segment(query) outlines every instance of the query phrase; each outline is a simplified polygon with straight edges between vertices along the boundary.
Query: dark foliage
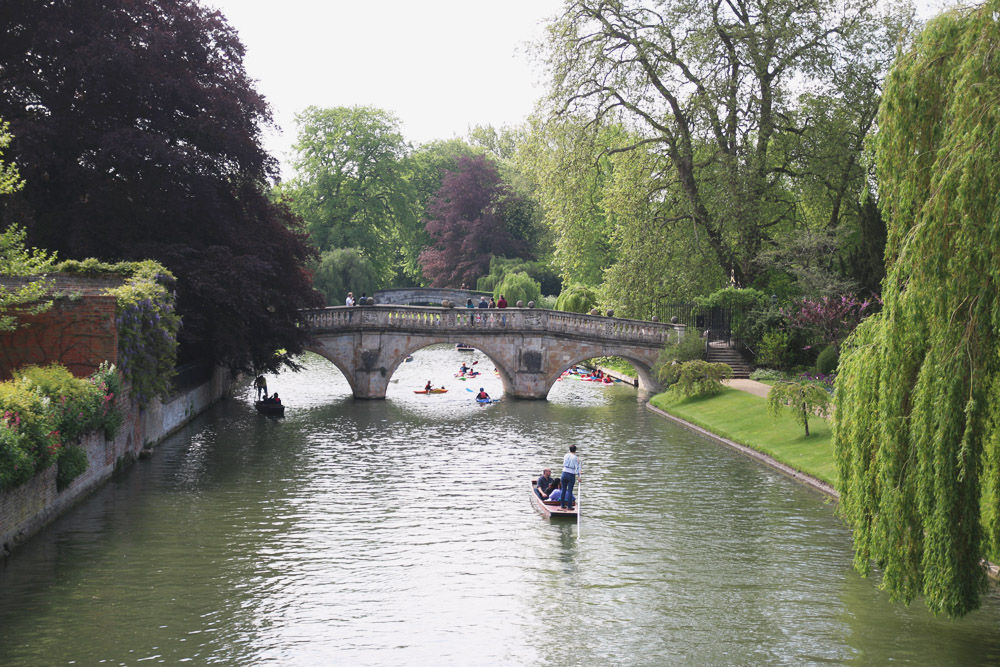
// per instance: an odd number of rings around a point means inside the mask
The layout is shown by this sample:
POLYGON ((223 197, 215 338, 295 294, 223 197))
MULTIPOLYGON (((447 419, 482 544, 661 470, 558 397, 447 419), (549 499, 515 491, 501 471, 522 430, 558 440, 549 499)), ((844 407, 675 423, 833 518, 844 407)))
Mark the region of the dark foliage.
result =
POLYGON ((522 202, 502 181, 495 164, 485 157, 458 157, 456 171, 444 174, 441 187, 432 199, 428 208, 429 219, 425 229, 432 239, 432 245, 421 253, 420 260, 424 274, 434 286, 458 286, 464 283, 474 285, 479 277, 489 273, 490 258, 494 256, 531 258, 527 242, 514 237, 506 224, 507 214, 524 210, 522 202))
POLYGON ((261 126, 271 122, 269 109, 243 68, 244 47, 223 16, 189 0, 98 0, 94 2, 8 0, 0 4, 0 116, 9 121, 14 138, 9 155, 27 183, 23 191, 6 199, 2 223, 19 222, 28 227, 30 244, 58 251, 60 258, 158 259, 178 277, 178 310, 182 314, 181 361, 210 357, 236 370, 277 368, 276 348, 300 352, 306 336, 297 326, 297 309, 318 302, 302 263, 311 256, 293 215, 267 198, 268 179, 276 175, 276 163, 261 146, 261 126))

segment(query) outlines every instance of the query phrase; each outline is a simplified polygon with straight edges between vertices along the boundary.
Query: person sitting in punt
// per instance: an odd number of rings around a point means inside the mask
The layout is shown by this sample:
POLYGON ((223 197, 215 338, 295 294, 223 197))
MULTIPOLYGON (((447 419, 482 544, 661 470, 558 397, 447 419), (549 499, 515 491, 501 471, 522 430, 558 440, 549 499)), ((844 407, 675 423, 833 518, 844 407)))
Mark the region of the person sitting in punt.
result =
POLYGON ((553 486, 554 481, 551 475, 551 470, 546 468, 536 482, 535 492, 540 498, 544 500, 549 498, 549 493, 553 486))
POLYGON ((555 477, 549 491, 549 495, 547 499, 550 502, 559 502, 561 498, 562 493, 561 484, 561 480, 555 477))
POLYGON ((430 393, 432 389, 432 385, 431 381, 427 381, 426 386, 425 384, 424 390, 425 392, 430 393))
POLYGON ((490 397, 487 392, 485 392, 484 388, 481 387, 478 394, 476 395, 477 400, 490 400, 490 397))
POLYGON ((282 403, 277 392, 275 392, 270 399, 267 399, 263 402, 267 403, 274 404, 278 404, 282 403))

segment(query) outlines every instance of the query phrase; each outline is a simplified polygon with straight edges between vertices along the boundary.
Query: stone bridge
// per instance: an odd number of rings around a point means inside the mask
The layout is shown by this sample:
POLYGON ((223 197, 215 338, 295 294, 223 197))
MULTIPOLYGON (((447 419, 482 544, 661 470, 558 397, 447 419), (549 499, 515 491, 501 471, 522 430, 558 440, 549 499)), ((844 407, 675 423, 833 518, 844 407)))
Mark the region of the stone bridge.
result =
POLYGON ((303 311, 303 319, 314 339, 307 349, 328 359, 345 375, 356 398, 384 399, 390 378, 407 356, 432 344, 462 342, 481 351, 493 362, 501 377, 505 395, 523 399, 544 399, 563 371, 590 358, 617 355, 629 361, 638 370, 640 399, 659 389, 651 370, 670 332, 677 331, 683 335, 684 326, 546 310, 517 308, 480 309, 376 305, 364 307, 333 307, 303 311))

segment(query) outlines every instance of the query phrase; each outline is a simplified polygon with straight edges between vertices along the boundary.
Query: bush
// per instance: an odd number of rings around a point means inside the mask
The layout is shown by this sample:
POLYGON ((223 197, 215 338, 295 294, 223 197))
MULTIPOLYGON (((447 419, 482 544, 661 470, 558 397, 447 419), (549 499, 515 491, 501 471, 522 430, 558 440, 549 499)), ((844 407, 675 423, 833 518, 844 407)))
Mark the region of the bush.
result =
POLYGON ((661 380, 670 385, 669 392, 679 397, 694 398, 701 398, 715 395, 722 392, 725 388, 720 381, 732 377, 732 370, 728 365, 720 363, 711 363, 700 360, 696 360, 683 363, 664 366, 660 374, 661 380))
POLYGON ((580 284, 573 284, 564 289, 559 295, 556 305, 556 309, 562 311, 580 313, 587 313, 596 306, 598 299, 596 292, 590 287, 580 284))
POLYGON ((73 442, 81 435, 98 427, 100 400, 93 385, 72 375, 66 368, 57 364, 52 364, 44 367, 34 366, 25 367, 15 371, 15 379, 36 390, 49 400, 49 406, 62 442, 73 442))
POLYGON ((695 299, 696 305, 704 309, 719 308, 749 308, 764 309, 769 302, 769 297, 757 289, 749 288, 726 287, 715 292, 707 297, 695 299))
POLYGON ((836 372, 839 360, 839 352, 835 346, 829 345, 821 351, 816 360, 816 374, 823 376, 831 375, 836 372))
POLYGON ((60 491, 68 487, 71 482, 85 472, 88 466, 88 462, 85 450, 80 445, 75 445, 64 448, 59 457, 58 462, 57 475, 56 479, 57 483, 57 487, 60 491))
POLYGON ((750 373, 750 379, 757 381, 772 381, 783 380, 787 377, 783 372, 775 369, 765 368, 759 368, 750 373))
POLYGON ((59 447, 59 435, 57 422, 50 400, 28 382, 21 380, 0 383, 0 413, 8 430, 13 430, 18 436, 18 447, 30 455, 32 464, 32 473, 43 470, 53 462, 59 447))
POLYGON ((59 464, 60 489, 86 469, 86 456, 81 466, 79 453, 68 453, 78 446, 62 447, 60 443, 71 443, 89 431, 102 431, 109 440, 116 436, 124 420, 124 414, 118 403, 123 391, 123 382, 114 365, 103 363, 89 379, 77 379, 61 366, 27 367, 18 370, 14 380, 0 383, 0 490, 15 487, 27 481, 33 474, 46 468, 56 460, 59 464))
POLYGON ((761 340, 760 349, 756 358, 758 364, 770 367, 778 368, 784 371, 790 369, 795 362, 797 351, 795 347, 795 337, 792 333, 785 331, 772 331, 765 334, 761 340))
POLYGON ((28 481, 35 473, 34 458, 31 445, 23 435, 16 428, 8 425, 6 418, 0 425, 0 490, 14 488, 28 481))
POLYGON ((675 331, 669 335, 668 341, 661 352, 655 365, 654 370, 659 376, 664 370, 675 362, 684 362, 703 359, 705 344, 700 331, 689 326, 682 334, 675 331))

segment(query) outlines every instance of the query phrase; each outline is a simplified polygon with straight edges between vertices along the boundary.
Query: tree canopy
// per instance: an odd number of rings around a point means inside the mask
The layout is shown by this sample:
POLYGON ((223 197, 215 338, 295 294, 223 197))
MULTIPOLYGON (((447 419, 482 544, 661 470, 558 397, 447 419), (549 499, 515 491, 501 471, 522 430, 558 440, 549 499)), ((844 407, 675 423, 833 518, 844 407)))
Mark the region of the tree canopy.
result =
POLYGON ((1000 557, 1000 293, 997 289, 1000 215, 995 199, 1000 191, 1000 81, 995 74, 1000 65, 1000 0, 992 0, 975 9, 950 11, 931 22, 894 66, 888 78, 878 120, 877 165, 883 209, 888 222, 887 275, 883 285, 884 310, 861 323, 844 347, 837 384, 834 435, 838 461, 842 512, 853 529, 856 567, 866 574, 874 563, 883 573, 882 585, 893 599, 908 601, 921 596, 932 611, 958 617, 978 607, 987 582, 983 557, 1000 557))
MULTIPOLYGON (((634 153, 634 163, 610 163, 611 168, 645 174, 640 186, 623 189, 628 180, 617 185, 620 201, 602 206, 615 220, 621 243, 636 242, 628 257, 616 250, 618 268, 609 268, 608 280, 647 275, 656 263, 654 247, 689 261, 712 262, 718 280, 749 287, 766 275, 769 267, 758 260, 763 252, 807 226, 834 230, 845 224, 858 228, 869 179, 861 157, 862 144, 872 125, 882 76, 892 56, 906 13, 885 19, 875 14, 876 0, 845 4, 823 0, 760 2, 666 0, 662 2, 571 0, 560 18, 550 25, 547 56, 552 75, 550 111, 554 118, 582 119, 596 133, 616 124, 625 129, 618 141, 602 141, 604 154, 634 153), (628 227, 618 225, 615 206, 635 212, 628 227)), ((843 252, 824 256, 830 270, 848 270, 837 261, 877 236, 877 229, 867 235, 845 234, 843 252)), ((600 217, 568 211, 575 218, 558 223, 577 235, 600 221, 600 217)), ((709 276, 687 270, 689 284, 698 292, 705 288, 700 282, 709 276)), ((859 251, 850 257, 872 257, 859 251)))
POLYGON ((306 334, 298 325, 298 309, 316 302, 307 273, 301 268, 311 255, 289 209, 268 199, 269 180, 277 175, 276 163, 261 147, 262 126, 271 122, 270 110, 243 68, 244 46, 222 16, 192 0, 109 0, 99 3, 11 1, 0 4, 0 115, 9 120, 15 139, 9 147, 27 185, 0 205, 3 223, 23 223, 32 244, 59 252, 64 258, 158 259, 177 276, 178 308, 185 321, 180 334, 183 358, 207 357, 236 369, 275 369, 282 359, 273 354, 279 346, 292 355, 302 350, 306 334))
POLYGON ((299 128, 294 165, 297 176, 281 189, 294 211, 305 219, 312 243, 321 251, 356 247, 376 270, 380 286, 391 284, 397 275, 412 279, 418 275, 415 259, 423 238, 420 234, 415 190, 409 178, 407 162, 411 149, 399 131, 399 119, 389 112, 371 107, 346 107, 326 108, 310 107, 296 117, 299 128))

